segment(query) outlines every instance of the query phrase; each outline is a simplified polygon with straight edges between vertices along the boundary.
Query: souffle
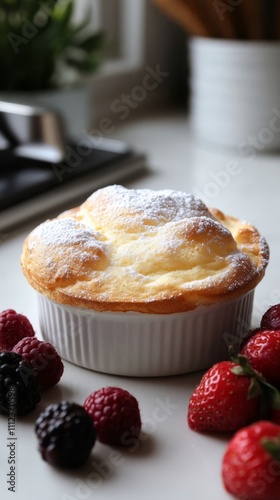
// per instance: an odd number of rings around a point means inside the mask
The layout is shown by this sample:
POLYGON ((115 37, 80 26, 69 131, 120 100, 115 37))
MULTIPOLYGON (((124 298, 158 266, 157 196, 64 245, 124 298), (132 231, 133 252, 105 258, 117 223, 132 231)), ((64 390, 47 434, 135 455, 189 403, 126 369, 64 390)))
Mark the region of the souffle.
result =
POLYGON ((255 288, 264 275, 269 256, 268 244, 253 225, 211 208, 207 208, 203 202, 190 194, 171 190, 127 189, 117 184, 95 191, 83 204, 39 225, 25 240, 22 258, 22 269, 28 281, 37 292, 55 303, 98 311, 131 312, 154 314, 166 314, 190 311, 199 306, 206 306, 243 296, 255 288))

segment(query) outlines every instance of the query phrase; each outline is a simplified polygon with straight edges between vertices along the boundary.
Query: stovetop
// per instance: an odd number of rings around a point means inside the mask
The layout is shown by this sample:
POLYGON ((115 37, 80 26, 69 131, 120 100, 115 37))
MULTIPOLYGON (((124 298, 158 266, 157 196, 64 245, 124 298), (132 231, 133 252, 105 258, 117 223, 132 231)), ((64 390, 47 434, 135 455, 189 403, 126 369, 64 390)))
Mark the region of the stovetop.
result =
POLYGON ((0 231, 29 218, 34 215, 69 201, 78 196, 90 194, 94 190, 107 184, 121 181, 126 177, 146 170, 145 156, 135 152, 126 144, 122 142, 103 138, 99 145, 93 137, 87 137, 87 147, 82 147, 81 142, 77 140, 70 140, 65 147, 65 159, 60 162, 48 161, 44 159, 32 158, 32 154, 27 157, 22 156, 22 151, 15 148, 0 149, 0 231))

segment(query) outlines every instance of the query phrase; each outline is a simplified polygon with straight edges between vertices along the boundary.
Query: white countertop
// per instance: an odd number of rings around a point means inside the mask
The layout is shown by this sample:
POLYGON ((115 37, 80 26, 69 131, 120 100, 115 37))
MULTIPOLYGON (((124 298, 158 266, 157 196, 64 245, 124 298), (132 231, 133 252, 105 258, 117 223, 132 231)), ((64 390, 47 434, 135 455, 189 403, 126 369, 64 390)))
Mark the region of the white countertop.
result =
MULTIPOLYGON (((160 379, 136 379, 116 377, 92 372, 65 362, 65 372, 59 385, 43 395, 41 403, 30 415, 16 419, 17 444, 16 489, 18 498, 32 500, 85 500, 89 498, 108 499, 139 500, 145 497, 166 500, 173 498, 185 500, 225 500, 230 498, 224 490, 220 478, 221 462, 228 438, 221 436, 208 436, 189 431, 186 420, 188 398, 201 377, 201 373, 160 379), (34 421, 39 412, 48 404, 63 398, 82 404, 88 394, 106 385, 118 385, 130 391, 138 399, 141 410, 144 432, 138 449, 119 450, 119 457, 114 456, 111 448, 97 443, 87 465, 80 469, 69 472, 61 472, 42 461, 37 450, 37 444, 34 432, 34 421)), ((114 137, 134 144, 139 150, 147 153, 152 173, 125 184, 129 187, 161 189, 167 188, 184 190, 198 195, 210 206, 214 206, 229 214, 245 219, 253 223, 266 238, 271 250, 271 257, 266 276, 256 290, 253 320, 253 324, 257 325, 262 314, 269 305, 280 301, 279 257, 280 253, 279 216, 280 163, 279 156, 262 154, 249 160, 231 151, 217 150, 213 147, 196 143, 189 132, 186 117, 181 114, 172 113, 141 119, 136 122, 119 124, 114 133, 114 137)), ((23 239, 39 221, 34 222, 0 236, 0 310, 12 308, 28 316, 40 338, 35 298, 32 290, 22 275, 19 262, 23 239)), ((7 418, 0 416, 1 447, 0 452, 0 485, 1 499, 5 500, 13 496, 8 490, 7 477, 8 470, 7 418)))

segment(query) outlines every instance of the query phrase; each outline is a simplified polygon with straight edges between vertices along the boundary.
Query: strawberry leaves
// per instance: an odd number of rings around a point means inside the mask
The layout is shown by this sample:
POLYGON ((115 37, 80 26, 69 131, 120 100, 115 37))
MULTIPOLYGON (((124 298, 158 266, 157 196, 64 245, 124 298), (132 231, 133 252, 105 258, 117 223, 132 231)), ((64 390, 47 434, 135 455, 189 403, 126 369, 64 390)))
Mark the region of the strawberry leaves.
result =
POLYGON ((240 354, 236 355, 232 355, 232 360, 218 363, 208 370, 204 375, 199 385, 193 393, 189 401, 188 414, 188 422, 191 429, 198 431, 210 431, 227 432, 234 431, 249 423, 263 419, 270 418, 272 414, 280 412, 280 394, 274 386, 267 382, 263 375, 253 369, 247 357, 243 355, 240 354))
MULTIPOLYGON (((264 418, 268 415, 270 408, 273 408, 280 411, 280 394, 276 387, 275 387, 266 380, 261 373, 253 369, 247 357, 241 354, 236 355, 231 355, 231 360, 237 364, 231 370, 235 375, 240 376, 246 376, 251 377, 251 383, 249 388, 248 397, 250 399, 256 397, 261 396, 262 402, 260 414, 260 418, 264 418)), ((231 347, 229 351, 231 354, 231 347)))
POLYGON ((263 448, 267 451, 272 458, 280 462, 280 434, 278 437, 272 438, 264 438, 261 440, 261 444, 263 448))

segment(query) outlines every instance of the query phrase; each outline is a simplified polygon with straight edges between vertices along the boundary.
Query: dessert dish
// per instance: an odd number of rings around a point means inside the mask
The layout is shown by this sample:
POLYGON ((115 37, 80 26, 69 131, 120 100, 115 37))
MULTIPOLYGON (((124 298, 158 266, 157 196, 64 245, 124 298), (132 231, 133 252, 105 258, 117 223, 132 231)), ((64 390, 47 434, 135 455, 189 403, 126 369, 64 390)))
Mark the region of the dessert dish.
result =
POLYGON ((130 190, 120 186, 109 186, 95 192, 80 206, 67 211, 35 228, 25 240, 21 261, 23 272, 31 285, 38 293, 40 320, 43 338, 55 345, 61 355, 72 362, 100 371, 125 375, 168 375, 206 368, 223 357, 227 351, 225 334, 236 336, 250 321, 254 290, 264 275, 269 255, 267 243, 254 226, 214 209, 208 209, 203 202, 192 195, 177 191, 130 190))

